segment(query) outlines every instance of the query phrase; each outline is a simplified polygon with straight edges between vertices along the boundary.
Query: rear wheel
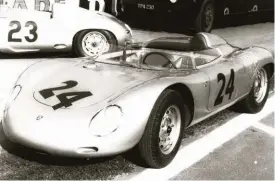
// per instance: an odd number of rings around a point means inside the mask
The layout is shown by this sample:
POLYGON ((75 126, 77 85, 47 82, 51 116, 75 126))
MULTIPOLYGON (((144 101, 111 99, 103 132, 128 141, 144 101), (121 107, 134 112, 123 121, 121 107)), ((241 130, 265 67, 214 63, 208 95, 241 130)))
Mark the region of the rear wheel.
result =
POLYGON ((166 166, 172 161, 176 154, 179 148, 181 141, 182 137, 182 133, 184 126, 184 122, 183 122, 189 113, 188 106, 184 102, 182 98, 179 93, 173 90, 167 89, 160 96, 156 102, 151 113, 146 127, 143 135, 138 145, 138 150, 141 157, 145 162, 149 166, 153 168, 161 168, 166 166))
POLYGON ((73 41, 74 50, 77 56, 82 57, 88 57, 86 56, 93 57, 97 57, 102 54, 106 52, 108 52, 114 50, 116 46, 116 40, 114 36, 110 33, 106 31, 100 30, 87 30, 81 32, 76 35, 74 42, 73 41))
POLYGON ((194 25, 196 33, 197 32, 211 32, 212 29, 214 24, 215 8, 214 1, 212 0, 205 0, 202 4, 200 11, 195 21, 195 25, 194 25))
POLYGON ((263 68, 262 68, 257 71, 254 82, 252 86, 252 88, 249 94, 242 100, 235 105, 235 110, 239 112, 254 113, 261 111, 265 104, 268 96, 269 87, 270 85, 270 81, 268 77, 268 74, 267 69, 263 68))

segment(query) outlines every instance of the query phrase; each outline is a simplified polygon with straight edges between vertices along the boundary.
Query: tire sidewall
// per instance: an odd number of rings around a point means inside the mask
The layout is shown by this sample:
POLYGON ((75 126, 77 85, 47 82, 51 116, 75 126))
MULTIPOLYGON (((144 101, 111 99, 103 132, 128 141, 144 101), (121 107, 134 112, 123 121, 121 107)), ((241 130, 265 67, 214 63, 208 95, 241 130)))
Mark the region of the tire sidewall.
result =
POLYGON ((270 85, 270 79, 268 78, 269 73, 266 69, 262 68, 266 71, 267 77, 267 87, 266 92, 264 98, 260 103, 256 102, 255 98, 254 97, 254 86, 255 78, 253 82, 252 88, 248 96, 248 103, 251 110, 251 111, 256 113, 260 111, 261 111, 265 104, 267 100, 268 96, 269 89, 270 85))
POLYGON ((198 15, 196 20, 195 21, 195 31, 198 32, 211 32, 212 29, 214 24, 215 18, 215 5, 214 0, 204 0, 204 1, 201 6, 200 11, 198 15), (213 8, 213 21, 211 27, 207 29, 205 29, 204 25, 205 21, 205 17, 204 17, 206 9, 206 7, 210 4, 211 4, 213 8))
POLYGON ((117 43, 116 42, 116 38, 112 34, 107 31, 103 30, 86 30, 79 32, 75 37, 75 38, 73 42, 73 49, 76 55, 80 57, 85 57, 89 56, 84 51, 82 47, 82 42, 85 35, 91 32, 98 32, 105 36, 110 46, 109 50, 107 51, 113 51, 115 48, 117 43))
MULTIPOLYGON (((153 154, 152 158, 155 158, 154 162, 155 162, 153 167, 157 168, 161 168, 164 167, 170 163, 173 159, 178 151, 182 139, 184 127, 185 114, 187 115, 189 112, 188 106, 184 104, 183 100, 180 95, 176 91, 170 90, 169 89, 166 93, 165 97, 162 99, 163 93, 157 101, 154 107, 158 107, 157 108, 154 115, 150 115, 149 121, 153 121, 153 123, 148 122, 148 124, 153 124, 152 128, 152 134, 150 138, 143 138, 146 139, 151 139, 151 145, 153 154), (179 108, 181 116, 180 132, 179 135, 177 142, 174 147, 172 151, 168 154, 163 154, 159 147, 159 135, 161 122, 166 110, 172 105, 176 105, 179 108)), ((147 153, 150 154, 152 153, 147 153)))

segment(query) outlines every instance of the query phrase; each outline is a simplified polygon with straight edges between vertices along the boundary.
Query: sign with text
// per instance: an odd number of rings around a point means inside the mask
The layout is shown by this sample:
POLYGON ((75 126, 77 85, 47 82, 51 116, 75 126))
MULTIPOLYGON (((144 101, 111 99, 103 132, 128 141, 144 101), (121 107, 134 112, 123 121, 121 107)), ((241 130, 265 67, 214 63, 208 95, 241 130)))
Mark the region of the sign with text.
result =
POLYGON ((68 3, 74 6, 80 7, 79 6, 82 4, 86 5, 84 7, 84 8, 92 10, 95 10, 104 11, 105 7, 105 1, 103 0, 0 0, 0 5, 6 5, 11 8, 31 9, 33 10, 44 11, 51 11, 53 2, 54 3, 61 3, 63 4, 68 3))
POLYGON ((51 5, 54 3, 65 3, 66 0, 0 0, 0 5, 6 5, 11 8, 31 9, 32 9, 40 11, 50 11, 51 9, 51 5))

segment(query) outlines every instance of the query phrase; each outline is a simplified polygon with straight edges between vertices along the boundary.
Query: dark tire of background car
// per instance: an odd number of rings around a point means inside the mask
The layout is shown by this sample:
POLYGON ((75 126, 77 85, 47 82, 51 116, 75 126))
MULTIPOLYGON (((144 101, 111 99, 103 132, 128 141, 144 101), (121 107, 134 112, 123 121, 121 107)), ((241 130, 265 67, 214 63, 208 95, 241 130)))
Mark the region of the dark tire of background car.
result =
MULTIPOLYGON (((234 111, 244 113, 256 113, 262 110, 267 100, 269 92, 270 82, 270 72, 266 68, 263 70, 267 71, 268 79, 267 85, 267 89, 263 100, 259 103, 256 102, 254 96, 254 86, 252 88, 248 95, 245 98, 238 102, 232 107, 234 111)), ((254 84, 254 82, 253 81, 253 86, 254 84)))
POLYGON ((103 34, 106 38, 107 39, 109 44, 110 44, 110 48, 109 51, 111 51, 115 50, 117 46, 117 42, 116 39, 113 34, 107 31, 103 30, 86 30, 79 32, 75 37, 73 43, 73 48, 75 56, 80 57, 85 57, 87 56, 83 50, 82 47, 82 40, 87 33, 95 31, 95 32, 99 32, 103 34))
POLYGON ((196 19, 195 20, 194 24, 194 28, 196 32, 211 32, 212 29, 214 24, 215 18, 215 7, 214 0, 204 0, 201 6, 200 11, 196 19), (204 16, 206 8, 209 4, 211 4, 213 8, 214 13, 213 11, 214 16, 213 19, 212 26, 206 29, 205 28, 204 26, 205 22, 205 18, 204 16))
POLYGON ((189 117, 190 113, 188 106, 185 103, 183 99, 178 92, 170 89, 166 89, 168 90, 163 91, 157 100, 152 110, 144 132, 142 137, 137 146, 138 153, 145 163, 146 166, 153 168, 162 168, 168 165, 173 159, 178 151, 182 139, 184 127, 184 121, 186 117, 189 117), (174 148, 170 153, 166 155, 162 153, 159 147, 159 134, 161 121, 164 114, 168 107, 172 106, 170 105, 174 105, 178 106, 181 112, 181 130, 179 138, 174 148))

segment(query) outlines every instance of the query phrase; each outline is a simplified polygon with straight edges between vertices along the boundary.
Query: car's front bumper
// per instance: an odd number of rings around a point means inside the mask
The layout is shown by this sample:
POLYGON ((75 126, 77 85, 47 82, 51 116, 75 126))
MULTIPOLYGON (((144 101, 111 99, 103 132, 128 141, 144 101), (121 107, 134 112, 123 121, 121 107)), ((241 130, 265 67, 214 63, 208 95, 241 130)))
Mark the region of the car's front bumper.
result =
POLYGON ((56 155, 74 157, 84 157, 82 158, 93 157, 108 156, 118 154, 126 151, 130 149, 134 146, 133 143, 135 144, 130 137, 122 134, 114 132, 102 137, 93 135, 88 127, 85 129, 77 127, 71 125, 71 120, 63 121, 57 124, 49 124, 49 120, 37 120, 37 123, 28 124, 28 121, 21 120, 22 124, 18 125, 14 125, 8 113, 4 113, 4 117, 2 121, 3 130, 8 139, 12 140, 11 141, 39 151, 45 153, 52 155, 56 155), (69 124, 63 124, 67 121, 69 124))

